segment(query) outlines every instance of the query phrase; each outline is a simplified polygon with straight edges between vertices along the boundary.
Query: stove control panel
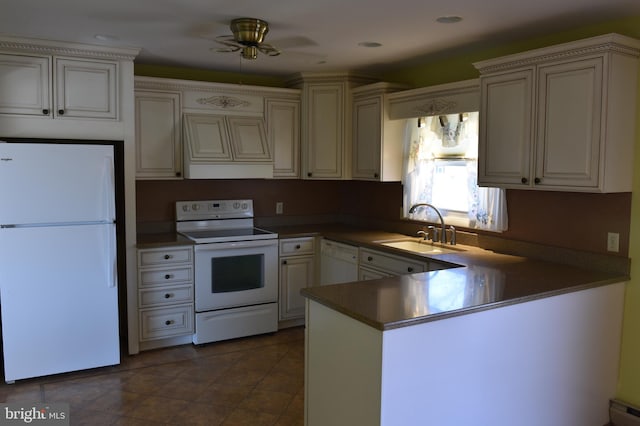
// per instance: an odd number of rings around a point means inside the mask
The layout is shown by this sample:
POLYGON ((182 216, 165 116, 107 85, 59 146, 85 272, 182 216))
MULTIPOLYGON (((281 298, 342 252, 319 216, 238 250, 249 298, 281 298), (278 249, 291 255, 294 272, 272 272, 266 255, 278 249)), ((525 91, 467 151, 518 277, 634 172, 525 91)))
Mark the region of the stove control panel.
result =
POLYGON ((208 200, 186 201, 180 201, 176 202, 176 220, 180 221, 193 220, 223 219, 240 218, 253 218, 253 201, 244 199, 242 200, 208 200))

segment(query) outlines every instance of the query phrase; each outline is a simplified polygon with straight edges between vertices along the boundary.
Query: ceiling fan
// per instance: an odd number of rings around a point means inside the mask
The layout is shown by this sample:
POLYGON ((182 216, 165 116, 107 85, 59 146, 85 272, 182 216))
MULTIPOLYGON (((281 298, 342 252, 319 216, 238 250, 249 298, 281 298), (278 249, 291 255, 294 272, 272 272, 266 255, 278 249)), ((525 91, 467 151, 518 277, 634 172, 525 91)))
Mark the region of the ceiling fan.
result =
POLYGON ((258 51, 268 56, 279 56, 282 51, 271 45, 263 42, 265 36, 269 30, 269 26, 267 22, 263 20, 254 18, 238 18, 232 20, 230 24, 230 28, 233 34, 231 35, 224 35, 216 37, 215 41, 226 47, 217 48, 211 49, 220 52, 234 52, 241 51, 242 58, 252 60, 257 59, 258 51))

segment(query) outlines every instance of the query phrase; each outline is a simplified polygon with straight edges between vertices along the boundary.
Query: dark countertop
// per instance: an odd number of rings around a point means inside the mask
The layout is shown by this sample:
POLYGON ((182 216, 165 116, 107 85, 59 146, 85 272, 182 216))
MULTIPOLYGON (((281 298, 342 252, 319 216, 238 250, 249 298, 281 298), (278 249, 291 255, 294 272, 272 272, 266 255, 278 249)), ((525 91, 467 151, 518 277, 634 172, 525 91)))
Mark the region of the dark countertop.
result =
MULTIPOLYGON (((363 230, 345 225, 322 224, 278 227, 262 227, 278 234, 280 238, 290 238, 320 235, 331 240, 363 247, 368 247, 419 259, 432 259, 456 266, 450 269, 399 276, 366 281, 306 288, 300 293, 308 298, 380 330, 387 330, 511 305, 608 284, 627 281, 629 277, 623 274, 600 271, 493 252, 470 246, 456 245, 462 252, 422 255, 383 246, 377 241, 410 238, 406 235, 373 230, 363 230)), ((142 234, 138 236, 138 248, 152 248, 156 246, 193 244, 190 240, 173 233, 161 234, 142 234)))
POLYGON ((408 238, 406 235, 368 230, 360 230, 344 226, 325 225, 311 228, 297 227, 271 229, 278 232, 281 238, 320 234, 326 238, 345 243, 393 252, 409 257, 433 259, 459 266, 450 269, 357 282, 307 288, 302 290, 302 294, 308 298, 380 330, 387 330, 501 307, 628 280, 629 276, 493 252, 470 246, 457 245, 461 252, 426 255, 418 255, 380 245, 379 241, 408 238))
POLYGON ((194 244, 192 241, 181 235, 175 232, 165 232, 161 233, 150 233, 138 234, 136 244, 137 248, 144 249, 167 246, 190 245, 194 244))

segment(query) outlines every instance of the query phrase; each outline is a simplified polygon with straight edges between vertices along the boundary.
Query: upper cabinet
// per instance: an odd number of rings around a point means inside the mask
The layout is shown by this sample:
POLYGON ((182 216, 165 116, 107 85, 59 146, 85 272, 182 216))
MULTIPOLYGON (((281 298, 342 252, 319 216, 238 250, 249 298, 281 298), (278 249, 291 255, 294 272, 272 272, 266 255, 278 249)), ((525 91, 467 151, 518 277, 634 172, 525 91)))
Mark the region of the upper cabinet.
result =
POLYGON ((481 71, 481 94, 478 181, 480 185, 522 189, 595 192, 631 192, 632 180, 638 70, 638 57, 640 53, 640 41, 615 34, 610 34, 473 64, 481 71))
POLYGON ((300 96, 298 91, 294 91, 294 96, 290 98, 274 97, 270 97, 265 100, 265 116, 267 127, 267 134, 269 139, 269 143, 273 151, 274 161, 273 178, 300 178, 300 96))
POLYGON ((359 77, 349 74, 326 74, 304 73, 298 75, 289 82, 291 86, 302 89, 302 116, 301 125, 302 177, 308 179, 349 179, 351 174, 351 89, 366 83, 372 83, 371 79, 364 77, 359 77))
POLYGON ((396 91, 407 88, 402 85, 387 83, 375 83, 352 89, 352 178, 356 180, 389 181, 400 181, 402 177, 402 142, 404 127, 404 120, 390 120, 388 115, 387 94, 396 91))
POLYGON ((4 53, 0 50, 0 114, 23 116, 39 116, 58 119, 67 118, 118 120, 119 116, 118 81, 119 64, 117 60, 107 60, 49 55, 4 53))
POLYGON ((300 95, 298 90, 144 77, 136 77, 135 84, 136 88, 137 152, 143 158, 137 158, 138 178, 162 179, 183 177, 193 179, 269 178, 278 177, 277 166, 282 166, 282 170, 289 169, 289 173, 297 173, 299 166, 296 159, 288 150, 298 150, 299 139, 298 135, 299 103, 300 95))
POLYGON ((181 118, 181 92, 170 91, 136 90, 135 95, 136 164, 136 178, 141 179, 149 178, 156 179, 174 179, 182 177, 182 141, 181 118))

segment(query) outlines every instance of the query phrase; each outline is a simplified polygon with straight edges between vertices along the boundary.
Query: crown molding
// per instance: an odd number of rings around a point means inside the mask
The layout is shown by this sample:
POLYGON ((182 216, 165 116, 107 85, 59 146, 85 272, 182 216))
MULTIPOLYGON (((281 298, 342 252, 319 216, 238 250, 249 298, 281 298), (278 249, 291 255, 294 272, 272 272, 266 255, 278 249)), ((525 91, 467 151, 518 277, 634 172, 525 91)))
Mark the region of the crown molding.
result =
POLYGON ((141 49, 126 47, 114 47, 76 43, 39 39, 26 38, 4 35, 0 35, 0 51, 15 53, 53 55, 87 57, 102 59, 129 60, 133 61, 141 49))
POLYGON ((628 55, 636 57, 640 57, 640 40, 618 34, 613 33, 556 45, 492 59, 473 63, 474 67, 479 70, 481 74, 517 68, 539 64, 544 62, 553 61, 595 54, 612 53, 616 53, 628 55))

